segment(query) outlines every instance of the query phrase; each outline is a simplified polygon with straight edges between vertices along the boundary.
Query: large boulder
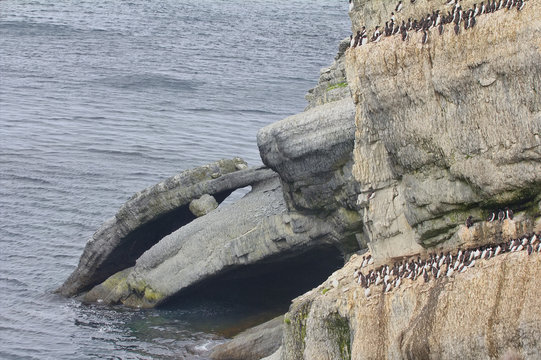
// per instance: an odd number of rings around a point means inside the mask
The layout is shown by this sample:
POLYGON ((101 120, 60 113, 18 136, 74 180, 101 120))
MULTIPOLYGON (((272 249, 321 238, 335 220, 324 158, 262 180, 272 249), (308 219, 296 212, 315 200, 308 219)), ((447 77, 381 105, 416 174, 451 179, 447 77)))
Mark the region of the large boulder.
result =
POLYGON ((183 172, 135 194, 122 206, 115 216, 106 221, 102 226, 88 241, 76 269, 57 291, 66 296, 72 296, 80 293, 103 281, 117 272, 134 265, 137 258, 165 236, 178 229, 196 218, 188 208, 191 202, 205 195, 211 195, 220 203, 233 191, 274 175, 273 170, 262 168, 246 168, 246 163, 239 158, 223 160, 183 172))
POLYGON ((355 182, 352 176, 353 155, 355 132, 355 108, 353 100, 350 97, 313 108, 262 128, 257 135, 258 145, 263 162, 278 173, 283 181, 285 195, 289 205, 299 210, 318 211, 330 211, 339 207, 353 208, 355 203, 355 182))
POLYGON ((261 156, 264 164, 276 171, 281 178, 286 202, 289 208, 305 214, 315 214, 334 228, 344 253, 352 253, 360 248, 355 234, 361 230, 359 214, 356 207, 358 188, 352 173, 355 126, 355 108, 351 98, 347 98, 322 105, 267 126, 259 131, 257 137, 261 156))

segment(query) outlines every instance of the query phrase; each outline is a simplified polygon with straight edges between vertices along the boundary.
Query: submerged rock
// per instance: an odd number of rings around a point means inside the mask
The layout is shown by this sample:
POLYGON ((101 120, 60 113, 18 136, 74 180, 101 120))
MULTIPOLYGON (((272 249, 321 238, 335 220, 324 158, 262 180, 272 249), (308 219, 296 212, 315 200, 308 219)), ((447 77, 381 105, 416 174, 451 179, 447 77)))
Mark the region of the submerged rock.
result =
POLYGON ((284 316, 279 316, 274 319, 252 328, 241 333, 236 336, 230 341, 216 347, 211 351, 210 358, 213 360, 257 360, 271 355, 275 353, 281 345, 284 322, 284 316))
POLYGON ((72 296, 80 293, 101 282, 117 272, 133 265, 139 256, 167 235, 197 218, 188 209, 190 202, 204 195, 213 195, 217 202, 223 201, 232 191, 273 175, 273 171, 263 168, 240 169, 247 165, 240 157, 230 160, 223 160, 178 174, 162 182, 137 193, 124 204, 113 218, 106 221, 87 243, 77 268, 57 291, 66 296, 72 296))

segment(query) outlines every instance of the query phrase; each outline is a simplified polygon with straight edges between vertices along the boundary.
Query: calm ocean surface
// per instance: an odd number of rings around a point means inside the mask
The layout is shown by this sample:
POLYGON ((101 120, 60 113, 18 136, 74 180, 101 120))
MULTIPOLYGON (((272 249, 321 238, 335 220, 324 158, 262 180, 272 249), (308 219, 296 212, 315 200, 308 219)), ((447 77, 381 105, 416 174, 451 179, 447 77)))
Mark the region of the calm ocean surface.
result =
POLYGON ((88 237, 135 192, 183 170, 222 158, 241 156, 252 165, 260 163, 255 137, 259 128, 302 110, 306 105, 303 94, 317 83, 320 68, 330 65, 340 40, 350 34, 346 0, 185 0, 131 1, 107 0, 48 1, 0 0, 0 359, 200 359, 201 350, 223 340, 224 329, 248 309, 231 308, 222 304, 195 304, 177 308, 138 311, 115 307, 90 306, 51 294, 75 268, 88 237))

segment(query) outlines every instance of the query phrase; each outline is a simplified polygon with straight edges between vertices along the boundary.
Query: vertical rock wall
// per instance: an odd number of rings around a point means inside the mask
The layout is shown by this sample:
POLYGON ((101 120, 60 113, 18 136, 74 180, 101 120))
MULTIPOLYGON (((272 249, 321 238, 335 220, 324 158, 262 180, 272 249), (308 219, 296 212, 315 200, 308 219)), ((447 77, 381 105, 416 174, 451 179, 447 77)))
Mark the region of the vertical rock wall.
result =
MULTIPOLYGON (((534 211, 540 199, 541 173, 541 23, 539 2, 528 1, 523 10, 501 10, 494 13, 478 16, 476 27, 455 35, 451 25, 446 25, 443 35, 438 35, 436 29, 430 30, 428 44, 421 44, 422 33, 411 32, 408 40, 403 42, 398 35, 346 51, 347 78, 356 104, 356 137, 353 172, 363 191, 358 198, 367 236, 375 256, 387 257, 418 251, 423 247, 432 246, 452 238, 467 216, 471 213, 477 221, 484 219, 489 211, 508 205, 519 210, 534 211), (375 198, 366 201, 372 187, 375 191, 375 198)), ((362 16, 353 12, 354 25, 372 18, 372 11, 362 16)), ((369 2, 362 6, 375 9, 377 2, 369 2)), ((434 3, 420 0, 414 6, 434 3)), ((410 6, 406 4, 403 10, 407 17, 410 6)), ((379 11, 388 10, 383 2, 379 11)))

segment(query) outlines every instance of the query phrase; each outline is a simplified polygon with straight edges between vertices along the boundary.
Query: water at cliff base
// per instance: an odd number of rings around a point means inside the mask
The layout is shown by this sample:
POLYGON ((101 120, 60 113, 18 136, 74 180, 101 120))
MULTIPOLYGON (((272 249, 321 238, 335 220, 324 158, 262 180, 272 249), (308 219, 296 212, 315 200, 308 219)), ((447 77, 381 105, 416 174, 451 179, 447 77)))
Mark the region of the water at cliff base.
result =
POLYGON ((221 341, 228 326, 238 326, 238 314, 256 323, 261 309, 239 308, 222 304, 204 303, 144 311, 88 305, 51 294, 75 268, 88 237, 135 192, 183 170, 222 158, 241 156, 254 166, 260 162, 255 137, 259 128, 302 110, 306 105, 303 94, 317 82, 320 68, 331 64, 339 40, 350 34, 346 0, 230 0, 226 1, 192 0, 129 1, 109 0, 50 1, 1 0, 0 7, 0 359, 197 359, 201 351, 221 341))

